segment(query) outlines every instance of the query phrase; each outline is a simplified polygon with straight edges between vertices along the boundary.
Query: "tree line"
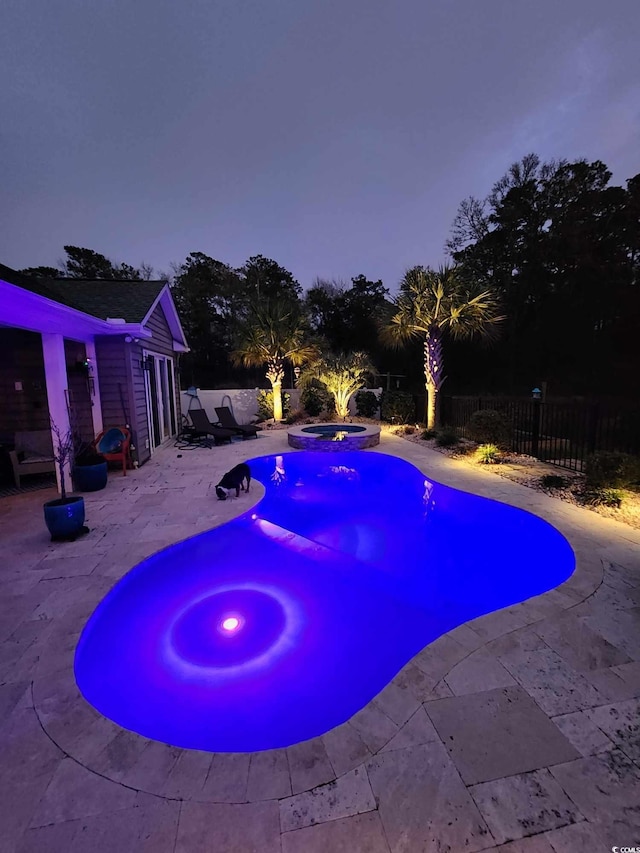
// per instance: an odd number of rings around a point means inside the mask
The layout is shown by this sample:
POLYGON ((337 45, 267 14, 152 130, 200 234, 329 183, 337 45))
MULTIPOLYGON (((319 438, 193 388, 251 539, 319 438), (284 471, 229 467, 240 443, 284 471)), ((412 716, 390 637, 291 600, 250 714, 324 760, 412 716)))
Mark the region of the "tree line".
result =
MULTIPOLYGON (((551 394, 633 396, 640 392, 640 350, 634 338, 640 328, 640 175, 630 179, 625 187, 610 186, 611 174, 601 161, 555 161, 544 163, 532 153, 510 167, 483 200, 471 197, 461 202, 445 247, 452 264, 439 270, 420 265, 407 270, 393 299, 382 281, 358 275, 349 283, 317 279, 306 293, 290 272, 273 260, 256 254, 238 269, 198 251, 192 253, 167 276, 191 349, 181 362, 182 384, 204 387, 252 386, 293 381, 293 368, 305 362, 284 348, 278 366, 259 355, 277 331, 318 354, 360 353, 375 372, 401 377, 402 387, 415 391, 426 385, 433 402, 444 383, 447 393, 528 393, 533 386, 546 382, 551 394)), ((153 278, 152 267, 113 263, 94 251, 66 245, 67 258, 58 268, 38 267, 22 271, 30 274, 79 278, 141 280, 153 278)), ((385 383, 378 374, 373 384, 385 383)))
MULTIPOLYGON (((181 379, 183 384, 207 388, 267 386, 269 366, 233 354, 251 335, 251 324, 272 322, 274 318, 294 316, 300 330, 317 348, 337 353, 364 351, 378 370, 398 376, 406 374, 404 355, 385 348, 378 334, 379 319, 388 314, 392 306, 388 290, 381 281, 370 281, 361 273, 349 283, 317 279, 306 293, 291 272, 273 260, 260 255, 252 256, 239 269, 200 252, 192 252, 181 264, 173 264, 171 273, 156 273, 158 278, 168 280, 191 351, 181 357, 181 379)), ((144 263, 139 269, 124 263, 117 263, 90 249, 65 245, 66 259, 57 267, 31 267, 21 271, 26 274, 49 277, 97 280, 129 280, 133 283, 154 278, 154 268, 144 263)), ((285 359, 285 386, 293 386, 295 359, 285 359)), ((414 384, 420 384, 419 366, 410 370, 414 384)))
POLYGON ((493 289, 501 301, 505 318, 501 337, 490 351, 473 350, 463 345, 452 351, 450 364, 460 390, 521 393, 545 381, 556 395, 608 395, 637 397, 640 387, 640 349, 635 338, 640 330, 640 174, 627 181, 626 188, 610 185, 611 173, 601 161, 554 161, 543 163, 534 153, 513 164, 484 199, 470 197, 460 204, 446 248, 462 277, 493 289))

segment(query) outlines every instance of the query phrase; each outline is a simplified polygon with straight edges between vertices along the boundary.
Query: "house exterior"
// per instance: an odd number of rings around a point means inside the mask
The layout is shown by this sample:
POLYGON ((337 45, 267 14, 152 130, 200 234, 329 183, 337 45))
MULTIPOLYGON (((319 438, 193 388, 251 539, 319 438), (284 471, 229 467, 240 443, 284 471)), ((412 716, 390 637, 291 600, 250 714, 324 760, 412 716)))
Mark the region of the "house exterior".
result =
POLYGON ((85 440, 90 441, 105 428, 127 425, 131 428, 134 460, 144 465, 156 448, 178 432, 180 415, 178 359, 188 348, 167 281, 124 281, 32 278, 0 265, 0 444, 9 444, 16 432, 49 429, 51 420, 64 432, 71 422, 85 440))

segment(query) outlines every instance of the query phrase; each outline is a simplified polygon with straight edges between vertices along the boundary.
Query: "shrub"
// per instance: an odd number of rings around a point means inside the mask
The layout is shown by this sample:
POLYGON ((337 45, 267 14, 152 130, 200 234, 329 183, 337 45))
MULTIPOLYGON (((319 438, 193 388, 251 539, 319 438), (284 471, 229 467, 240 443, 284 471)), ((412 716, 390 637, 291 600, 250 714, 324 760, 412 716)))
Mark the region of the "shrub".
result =
POLYGON ((307 414, 305 410, 301 409, 298 409, 293 411, 284 419, 286 424, 291 425, 301 421, 305 420, 307 414))
POLYGON ((381 418, 384 421, 404 424, 413 419, 415 410, 413 396, 406 392, 389 390, 382 392, 380 400, 381 418))
POLYGON ((373 373, 374 369, 367 355, 361 351, 356 352, 325 353, 312 360, 300 374, 298 384, 301 389, 319 384, 332 395, 333 403, 333 408, 337 410, 339 417, 346 419, 349 414, 348 404, 351 398, 362 386, 367 376, 373 373))
POLYGON ((540 484, 543 488, 550 489, 563 488, 567 482, 566 478, 553 474, 547 474, 540 478, 540 484))
POLYGON ((436 439, 436 444, 441 447, 446 447, 453 446, 459 443, 459 438, 456 433, 452 428, 443 428, 438 433, 436 439))
POLYGON ((600 505, 619 508, 623 502, 624 496, 622 492, 618 489, 602 487, 590 487, 576 494, 580 502, 592 506, 598 506, 600 505))
POLYGON ((482 409, 473 413, 470 420, 469 429, 469 437, 479 444, 491 444, 503 446, 508 445, 510 434, 510 425, 507 419, 501 412, 490 409, 482 409))
POLYGON ((375 417, 377 414, 379 406, 377 395, 371 391, 361 390, 355 394, 356 407, 356 411, 359 416, 371 418, 375 417))
POLYGON ((426 440, 432 439, 436 437, 437 433, 436 430, 432 429, 426 429, 422 432, 421 437, 421 439, 426 440))
POLYGON ((314 384, 307 387, 301 392, 300 399, 300 404, 311 417, 316 417, 320 415, 322 411, 326 409, 329 401, 329 393, 323 388, 318 385, 314 384))
POLYGON ((483 464, 494 464, 500 461, 501 455, 501 451, 495 444, 487 443, 478 447, 476 451, 476 457, 478 461, 483 464))
POLYGON ((615 452, 598 452, 587 457, 585 467, 585 477, 588 487, 599 488, 621 488, 635 483, 640 477, 640 458, 623 453, 615 452))
MULTIPOLYGON (((273 418, 273 390, 258 390, 257 399, 257 417, 258 421, 265 421, 273 418)), ((282 398, 283 418, 287 417, 290 411, 290 395, 282 392, 282 398)))

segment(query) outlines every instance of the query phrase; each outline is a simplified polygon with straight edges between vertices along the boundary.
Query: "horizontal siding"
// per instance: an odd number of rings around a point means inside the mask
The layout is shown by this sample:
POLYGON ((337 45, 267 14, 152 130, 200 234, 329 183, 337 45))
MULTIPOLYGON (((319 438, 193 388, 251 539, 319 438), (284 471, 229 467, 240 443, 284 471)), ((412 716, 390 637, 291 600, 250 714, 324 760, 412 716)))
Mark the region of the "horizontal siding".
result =
POLYGON ((163 311, 159 303, 155 309, 147 322, 145 326, 152 334, 152 340, 145 342, 145 348, 151 351, 159 352, 164 355, 174 356, 173 343, 173 339, 163 311))
POLYGON ((130 425, 134 448, 133 456, 141 465, 151 456, 148 447, 148 432, 146 406, 144 376, 141 366, 142 345, 134 343, 126 343, 123 337, 96 337, 96 354, 98 365, 104 429, 114 426, 130 425))
POLYGON ((129 348, 130 365, 129 363, 133 401, 132 412, 132 424, 137 452, 137 459, 141 465, 151 457, 145 389, 145 378, 141 363, 143 356, 142 346, 134 345, 129 348))
POLYGON ((152 332, 153 338, 144 342, 144 346, 147 351, 169 356, 173 359, 174 369, 174 391, 176 411, 176 423, 177 431, 180 432, 181 406, 178 369, 178 355, 173 348, 174 341, 163 310, 159 303, 144 326, 152 332))
MULTIPOLYGON (((132 441, 136 448, 134 456, 141 465, 151 457, 145 387, 145 374, 141 365, 143 350, 171 357, 175 360, 176 354, 173 349, 173 339, 162 308, 158 304, 145 326, 152 334, 152 339, 144 339, 137 343, 125 343, 123 337, 106 337, 96 338, 96 355, 98 364, 104 428, 130 423, 132 433, 132 441)), ((179 412, 179 396, 176 392, 176 402, 179 412)))
POLYGON ((130 423, 129 416, 131 408, 129 397, 128 377, 126 351, 127 346, 123 338, 99 336, 95 340, 97 366, 99 379, 103 425, 105 430, 111 427, 120 426, 130 423))

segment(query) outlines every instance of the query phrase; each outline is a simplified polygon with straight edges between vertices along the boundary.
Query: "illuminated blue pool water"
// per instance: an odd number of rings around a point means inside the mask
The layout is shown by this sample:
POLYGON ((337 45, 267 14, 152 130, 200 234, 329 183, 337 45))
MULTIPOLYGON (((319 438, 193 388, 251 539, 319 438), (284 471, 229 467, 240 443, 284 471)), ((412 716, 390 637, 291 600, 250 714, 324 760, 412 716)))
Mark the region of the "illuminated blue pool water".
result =
POLYGON ((318 424, 311 426, 302 428, 302 432, 320 435, 331 435, 338 431, 348 433, 357 433, 365 431, 365 427, 356 425, 346 424, 318 424))
POLYGON ((354 451, 325 454, 298 452, 249 460, 253 477, 266 485, 266 496, 253 510, 218 528, 167 548, 133 568, 105 597, 87 623, 76 650, 75 675, 82 694, 100 712, 127 729, 177 746, 215 751, 252 751, 286 746, 321 734, 347 720, 369 702, 420 649, 443 633, 472 618, 547 591, 569 578, 575 566, 573 552, 564 537, 548 523, 522 510, 434 483, 405 461, 383 454, 354 451))

